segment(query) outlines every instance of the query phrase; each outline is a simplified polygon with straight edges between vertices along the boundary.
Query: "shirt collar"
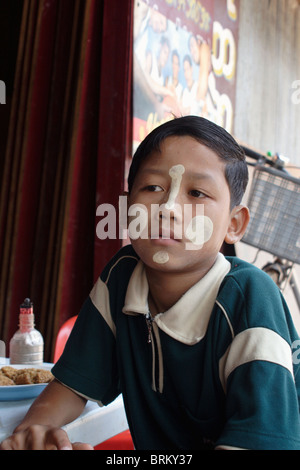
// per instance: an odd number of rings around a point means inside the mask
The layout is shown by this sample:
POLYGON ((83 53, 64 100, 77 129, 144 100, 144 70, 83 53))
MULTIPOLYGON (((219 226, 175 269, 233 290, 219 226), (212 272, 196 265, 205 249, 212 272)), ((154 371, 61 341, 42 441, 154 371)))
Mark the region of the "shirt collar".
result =
MULTIPOLYGON (((163 313, 157 314, 154 319, 158 326, 167 334, 178 341, 190 345, 198 343, 205 335, 211 314, 221 283, 230 270, 231 266, 228 260, 220 253, 219 253, 214 264, 207 274, 184 294, 175 305, 163 313)), ((140 259, 130 278, 125 299, 125 304, 123 308, 124 313, 130 315, 145 314, 149 313, 148 298, 149 287, 143 262, 140 259)))

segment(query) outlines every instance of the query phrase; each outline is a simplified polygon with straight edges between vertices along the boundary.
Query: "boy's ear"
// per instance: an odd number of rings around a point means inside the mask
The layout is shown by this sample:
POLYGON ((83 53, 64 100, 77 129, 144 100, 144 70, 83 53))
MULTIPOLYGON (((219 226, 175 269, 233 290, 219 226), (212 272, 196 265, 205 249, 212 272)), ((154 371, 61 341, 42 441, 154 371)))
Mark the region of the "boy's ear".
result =
POLYGON ((233 244, 238 242, 243 236, 245 232, 250 219, 249 211, 247 207, 243 205, 238 206, 234 207, 231 213, 231 218, 227 233, 225 239, 228 244, 233 244))

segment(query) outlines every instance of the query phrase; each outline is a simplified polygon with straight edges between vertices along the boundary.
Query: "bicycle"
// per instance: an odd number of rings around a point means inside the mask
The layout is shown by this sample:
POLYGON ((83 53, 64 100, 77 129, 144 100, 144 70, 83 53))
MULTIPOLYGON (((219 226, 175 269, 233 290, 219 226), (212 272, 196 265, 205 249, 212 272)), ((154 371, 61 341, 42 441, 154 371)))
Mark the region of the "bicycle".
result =
POLYGON ((287 159, 277 154, 273 156, 269 154, 265 156, 249 148, 242 145, 245 155, 256 162, 254 163, 247 160, 247 164, 254 167, 253 178, 247 203, 251 216, 250 221, 242 242, 258 249, 253 263, 255 263, 259 253, 263 251, 273 255, 274 259, 264 265, 261 269, 269 275, 283 292, 288 283, 291 287, 297 305, 300 311, 300 288, 295 270, 295 264, 300 264, 300 179, 290 175, 287 170, 287 159))

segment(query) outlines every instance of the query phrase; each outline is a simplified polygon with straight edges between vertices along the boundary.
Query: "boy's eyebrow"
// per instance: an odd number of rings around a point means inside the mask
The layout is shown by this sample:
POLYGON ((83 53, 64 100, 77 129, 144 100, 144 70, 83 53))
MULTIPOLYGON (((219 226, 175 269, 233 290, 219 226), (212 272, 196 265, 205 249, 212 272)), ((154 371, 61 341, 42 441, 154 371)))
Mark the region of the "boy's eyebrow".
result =
MULTIPOLYGON (((191 178, 206 180, 210 180, 213 181, 215 180, 213 176, 209 173, 206 172, 204 173, 195 172, 191 171, 187 171, 186 170, 185 175, 191 178)), ((144 168, 140 171, 143 173, 156 174, 162 175, 166 172, 160 168, 147 167, 149 168, 144 168)))
POLYGON ((215 180, 213 176, 209 173, 202 173, 187 171, 185 175, 196 179, 205 179, 213 181, 215 180))
POLYGON ((140 170, 142 174, 143 173, 148 173, 159 174, 163 174, 164 172, 164 171, 158 168, 154 168, 151 167, 147 168, 143 168, 140 170))

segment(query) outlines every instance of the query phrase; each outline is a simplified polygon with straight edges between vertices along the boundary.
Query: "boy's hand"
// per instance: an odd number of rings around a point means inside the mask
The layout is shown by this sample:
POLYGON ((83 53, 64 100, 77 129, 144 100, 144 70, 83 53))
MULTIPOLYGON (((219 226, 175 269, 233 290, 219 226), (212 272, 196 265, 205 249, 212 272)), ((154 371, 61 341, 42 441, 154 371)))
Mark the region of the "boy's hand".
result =
POLYGON ((70 442, 66 432, 60 428, 56 428, 40 425, 32 425, 25 429, 21 430, 17 430, 0 444, 0 450, 93 450, 92 445, 81 443, 72 443, 70 442))

